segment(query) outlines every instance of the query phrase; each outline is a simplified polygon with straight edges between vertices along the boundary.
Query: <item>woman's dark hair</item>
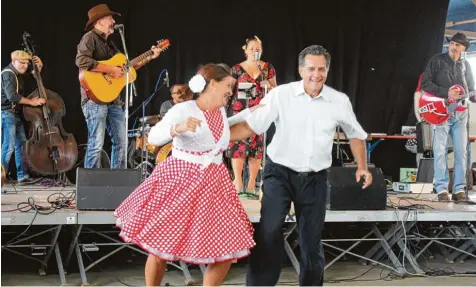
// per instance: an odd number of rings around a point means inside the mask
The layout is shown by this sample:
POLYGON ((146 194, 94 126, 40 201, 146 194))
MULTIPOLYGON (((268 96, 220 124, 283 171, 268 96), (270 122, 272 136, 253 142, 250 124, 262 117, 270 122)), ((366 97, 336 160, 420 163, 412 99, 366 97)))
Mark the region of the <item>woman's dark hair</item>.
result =
MULTIPOLYGON (((231 76, 231 69, 227 64, 221 63, 217 64, 213 63, 207 63, 209 64, 201 65, 196 73, 201 75, 205 78, 206 84, 203 90, 204 92, 212 79, 216 81, 219 82, 226 78, 226 77, 231 76)), ((198 93, 194 93, 193 99, 197 99, 199 95, 198 93)))
POLYGON ((211 80, 214 80, 218 82, 222 81, 225 77, 231 76, 231 69, 227 64, 221 63, 217 64, 213 63, 209 63, 201 67, 197 73, 197 74, 201 74, 205 79, 208 86, 211 80))

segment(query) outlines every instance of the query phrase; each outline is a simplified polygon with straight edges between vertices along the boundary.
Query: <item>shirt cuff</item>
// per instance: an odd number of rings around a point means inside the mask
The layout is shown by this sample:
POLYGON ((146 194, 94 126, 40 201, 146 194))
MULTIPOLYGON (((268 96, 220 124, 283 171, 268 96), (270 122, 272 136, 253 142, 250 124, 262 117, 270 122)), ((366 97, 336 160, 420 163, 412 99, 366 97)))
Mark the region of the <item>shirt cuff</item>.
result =
POLYGON ((230 127, 241 122, 244 122, 246 119, 251 113, 250 109, 248 108, 246 108, 246 109, 233 116, 229 118, 228 119, 228 123, 230 127))

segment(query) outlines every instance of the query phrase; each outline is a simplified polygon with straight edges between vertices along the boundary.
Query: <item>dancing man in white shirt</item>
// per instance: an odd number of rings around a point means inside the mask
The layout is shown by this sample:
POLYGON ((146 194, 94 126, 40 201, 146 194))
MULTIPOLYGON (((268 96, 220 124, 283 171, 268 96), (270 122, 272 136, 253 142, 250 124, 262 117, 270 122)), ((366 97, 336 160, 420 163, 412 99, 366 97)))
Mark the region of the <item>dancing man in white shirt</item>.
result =
POLYGON ((256 246, 251 253, 246 282, 246 286, 273 286, 278 282, 282 263, 284 259, 284 237, 282 231, 283 223, 293 201, 297 220, 301 252, 299 285, 314 286, 323 285, 324 265, 324 254, 321 242, 321 234, 325 222, 327 190, 326 169, 331 166, 332 158, 331 154, 333 141, 337 125, 341 127, 349 139, 352 152, 358 167, 355 177, 358 183, 363 177, 363 189, 372 184, 372 176, 367 167, 365 141, 367 135, 357 121, 348 97, 324 84, 326 80, 330 64, 330 55, 323 47, 315 45, 306 48, 299 54, 299 72, 302 80, 279 86, 272 90, 262 101, 263 106, 252 113, 244 122, 231 127, 231 141, 241 140, 249 137, 252 133, 263 134, 274 121, 276 128, 276 132, 268 148, 264 176, 263 193, 260 224, 255 233, 256 246))

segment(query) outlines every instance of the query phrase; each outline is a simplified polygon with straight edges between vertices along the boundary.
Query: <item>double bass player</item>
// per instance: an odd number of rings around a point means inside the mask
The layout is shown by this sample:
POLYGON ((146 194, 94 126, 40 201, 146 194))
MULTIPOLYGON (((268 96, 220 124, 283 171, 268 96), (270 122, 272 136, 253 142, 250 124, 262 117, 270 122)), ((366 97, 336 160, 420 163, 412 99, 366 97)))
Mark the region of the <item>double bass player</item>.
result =
POLYGON ((24 127, 19 115, 18 105, 40 106, 47 102, 42 98, 34 98, 30 99, 24 96, 24 76, 28 70, 28 67, 31 60, 38 68, 41 71, 43 64, 40 58, 29 54, 21 50, 17 50, 11 53, 11 63, 2 70, 1 75, 1 123, 2 127, 1 146, 1 162, 6 174, 8 174, 9 165, 12 154, 15 150, 15 157, 18 185, 31 184, 39 180, 33 179, 27 174, 22 158, 21 148, 22 142, 26 141, 26 137, 24 127))

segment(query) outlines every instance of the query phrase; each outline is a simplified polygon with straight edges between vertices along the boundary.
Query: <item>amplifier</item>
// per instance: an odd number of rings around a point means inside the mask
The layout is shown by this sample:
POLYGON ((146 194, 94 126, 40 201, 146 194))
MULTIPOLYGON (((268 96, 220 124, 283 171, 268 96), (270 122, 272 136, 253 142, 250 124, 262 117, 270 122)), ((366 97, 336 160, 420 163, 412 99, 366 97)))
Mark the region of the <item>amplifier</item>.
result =
POLYGON ((332 167, 327 170, 328 190, 327 202, 330 210, 385 210, 387 201, 387 188, 384 176, 380 168, 369 168, 373 178, 373 183, 365 189, 362 189, 362 185, 356 181, 355 175, 357 168, 349 167, 332 167))
MULTIPOLYGON (((426 122, 422 121, 418 123, 417 122, 416 128, 417 150, 418 153, 423 153, 427 152, 432 151, 433 143, 433 133, 434 131, 432 126, 426 122)), ((454 152, 453 151, 453 145, 451 136, 448 136, 448 153, 454 152)))
POLYGON ((416 124, 417 153, 424 153, 428 151, 432 151, 433 134, 433 130, 431 126, 431 125, 426 122, 422 121, 421 121, 416 124))
POLYGON ((76 188, 76 205, 78 210, 114 210, 141 184, 141 171, 137 169, 108 169, 94 168, 90 169, 82 168, 78 168, 76 177, 77 181, 76 188))

